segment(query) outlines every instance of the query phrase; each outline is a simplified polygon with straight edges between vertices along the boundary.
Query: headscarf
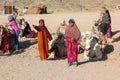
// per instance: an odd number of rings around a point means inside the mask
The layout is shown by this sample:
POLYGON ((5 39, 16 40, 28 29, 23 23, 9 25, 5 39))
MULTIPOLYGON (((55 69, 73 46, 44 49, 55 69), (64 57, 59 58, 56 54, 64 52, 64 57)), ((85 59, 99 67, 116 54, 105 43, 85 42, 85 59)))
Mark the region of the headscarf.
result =
POLYGON ((41 19, 40 18, 39 23, 42 22, 43 22, 43 26, 45 26, 45 23, 43 19, 41 19))
POLYGON ((47 35, 47 38, 50 40, 52 40, 52 37, 50 33, 45 25, 45 23, 43 19, 41 19, 40 18, 39 23, 42 22, 43 22, 43 26, 39 27, 42 29, 40 30, 45 30, 47 35))
POLYGON ((109 10, 106 10, 106 12, 109 18, 110 24, 111 22, 111 16, 109 10))
POLYGON ((70 18, 69 23, 74 23, 74 26, 73 27, 67 26, 65 33, 66 38, 67 37, 70 37, 76 39, 78 41, 79 41, 81 37, 81 33, 76 24, 74 20, 72 18, 71 20, 70 18))
POLYGON ((72 19, 71 19, 67 22, 71 23, 75 23, 76 22, 72 19))
POLYGON ((8 15, 8 20, 11 21, 15 20, 14 19, 14 18, 11 14, 9 17, 8 15))
POLYGON ((46 28, 45 23, 45 22, 42 18, 41 20, 40 18, 39 23, 42 22, 43 24, 44 25, 39 28, 44 29, 46 28))
POLYGON ((8 30, 9 30, 7 25, 4 23, 0 26, 4 27, 2 28, 8 32, 8 30))

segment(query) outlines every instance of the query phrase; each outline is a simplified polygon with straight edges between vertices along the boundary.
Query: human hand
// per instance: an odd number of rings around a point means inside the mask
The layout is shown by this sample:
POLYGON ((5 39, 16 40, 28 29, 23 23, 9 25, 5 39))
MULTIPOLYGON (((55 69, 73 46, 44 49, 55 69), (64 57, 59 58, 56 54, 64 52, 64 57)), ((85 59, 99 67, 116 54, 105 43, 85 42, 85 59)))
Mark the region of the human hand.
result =
POLYGON ((35 27, 35 25, 31 25, 34 27, 35 27))

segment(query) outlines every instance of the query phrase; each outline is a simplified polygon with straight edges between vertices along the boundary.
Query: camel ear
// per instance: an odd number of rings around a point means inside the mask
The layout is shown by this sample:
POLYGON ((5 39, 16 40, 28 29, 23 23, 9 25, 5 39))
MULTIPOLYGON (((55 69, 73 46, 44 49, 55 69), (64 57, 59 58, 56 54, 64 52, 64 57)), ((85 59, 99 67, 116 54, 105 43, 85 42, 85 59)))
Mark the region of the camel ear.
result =
POLYGON ((84 32, 81 32, 81 38, 84 39, 85 39, 86 36, 84 32))

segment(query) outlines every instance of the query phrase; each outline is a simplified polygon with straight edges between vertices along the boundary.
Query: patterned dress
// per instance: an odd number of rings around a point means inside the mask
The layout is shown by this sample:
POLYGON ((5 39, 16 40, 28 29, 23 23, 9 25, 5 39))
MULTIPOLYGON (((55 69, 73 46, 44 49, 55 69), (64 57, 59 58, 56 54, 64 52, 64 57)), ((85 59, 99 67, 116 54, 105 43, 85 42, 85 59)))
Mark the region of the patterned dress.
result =
POLYGON ((81 34, 78 28, 74 22, 74 26, 73 27, 67 26, 65 33, 65 36, 67 48, 67 54, 68 64, 71 65, 71 64, 76 65, 78 64, 78 44, 80 40, 81 34))
POLYGON ((78 62, 78 57, 77 59, 78 55, 78 46, 77 41, 78 40, 74 39, 72 41, 70 37, 66 37, 66 41, 67 49, 67 55, 68 63, 71 64, 77 64, 78 62))

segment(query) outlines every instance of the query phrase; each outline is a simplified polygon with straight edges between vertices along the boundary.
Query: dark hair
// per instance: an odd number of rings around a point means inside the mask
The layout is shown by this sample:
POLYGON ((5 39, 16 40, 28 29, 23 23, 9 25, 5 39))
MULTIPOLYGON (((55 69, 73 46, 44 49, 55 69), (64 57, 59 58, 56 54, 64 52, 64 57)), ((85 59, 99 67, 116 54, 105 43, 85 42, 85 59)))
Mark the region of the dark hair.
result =
POLYGON ((109 18, 110 24, 111 22, 111 16, 109 10, 106 10, 106 12, 109 18))

